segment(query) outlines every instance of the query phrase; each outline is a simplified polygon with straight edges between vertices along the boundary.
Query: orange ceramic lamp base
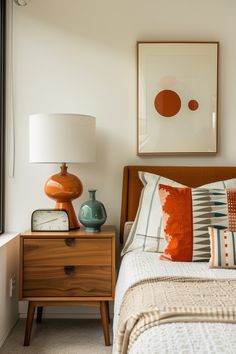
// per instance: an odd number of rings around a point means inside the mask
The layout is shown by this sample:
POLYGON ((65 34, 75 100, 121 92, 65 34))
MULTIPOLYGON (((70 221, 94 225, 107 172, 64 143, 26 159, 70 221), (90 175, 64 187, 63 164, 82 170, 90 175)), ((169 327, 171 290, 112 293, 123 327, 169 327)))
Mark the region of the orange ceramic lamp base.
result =
POLYGON ((66 164, 61 164, 61 172, 50 177, 47 181, 45 185, 45 192, 47 196, 55 200, 56 204, 55 209, 64 209, 67 211, 69 218, 69 225, 70 229, 79 229, 79 224, 72 204, 72 200, 78 198, 82 194, 83 188, 82 184, 78 177, 74 175, 67 172, 67 168, 66 164))

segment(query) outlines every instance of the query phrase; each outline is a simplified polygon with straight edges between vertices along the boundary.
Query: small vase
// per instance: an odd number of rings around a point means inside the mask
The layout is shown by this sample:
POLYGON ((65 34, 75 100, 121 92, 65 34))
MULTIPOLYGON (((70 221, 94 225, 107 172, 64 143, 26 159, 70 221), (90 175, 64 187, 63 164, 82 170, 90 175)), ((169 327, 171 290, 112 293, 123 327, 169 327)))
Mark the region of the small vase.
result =
POLYGON ((105 208, 103 204, 95 199, 95 196, 96 190, 89 190, 89 195, 90 199, 82 204, 79 213, 79 220, 85 227, 85 231, 88 232, 98 232, 101 230, 101 226, 105 223, 107 217, 105 208))

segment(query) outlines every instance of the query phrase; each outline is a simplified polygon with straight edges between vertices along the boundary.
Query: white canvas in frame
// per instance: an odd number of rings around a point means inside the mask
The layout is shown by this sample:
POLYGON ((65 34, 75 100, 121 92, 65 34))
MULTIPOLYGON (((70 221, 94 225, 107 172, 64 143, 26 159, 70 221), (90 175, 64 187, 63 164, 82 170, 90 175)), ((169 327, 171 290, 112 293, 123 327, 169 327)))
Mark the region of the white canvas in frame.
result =
POLYGON ((163 154, 178 154, 217 153, 217 82, 218 60, 218 42, 205 43, 165 42, 143 43, 138 42, 138 155, 163 154))

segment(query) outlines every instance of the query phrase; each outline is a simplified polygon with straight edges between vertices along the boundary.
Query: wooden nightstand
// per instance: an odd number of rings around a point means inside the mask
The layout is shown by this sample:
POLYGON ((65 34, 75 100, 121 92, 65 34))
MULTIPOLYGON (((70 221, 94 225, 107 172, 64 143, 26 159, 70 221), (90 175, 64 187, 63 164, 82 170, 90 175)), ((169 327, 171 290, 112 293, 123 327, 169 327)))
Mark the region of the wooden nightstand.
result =
POLYGON ((29 345, 35 309, 37 306, 37 322, 41 322, 43 307, 57 305, 76 305, 80 304, 95 306, 100 306, 101 315, 105 344, 110 346, 109 325, 109 317, 108 302, 114 299, 115 285, 115 228, 112 226, 104 226, 100 233, 86 233, 83 228, 76 231, 62 232, 26 232, 20 235, 20 299, 29 301, 24 343, 25 347, 29 345))

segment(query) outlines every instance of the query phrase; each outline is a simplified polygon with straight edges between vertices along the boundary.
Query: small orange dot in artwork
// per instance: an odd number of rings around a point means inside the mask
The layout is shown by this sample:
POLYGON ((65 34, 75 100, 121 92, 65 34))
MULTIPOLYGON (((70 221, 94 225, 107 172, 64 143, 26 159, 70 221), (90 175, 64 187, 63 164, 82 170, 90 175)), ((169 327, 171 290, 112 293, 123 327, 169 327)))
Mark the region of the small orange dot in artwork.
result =
POLYGON ((225 256, 228 257, 228 253, 226 253, 225 256))
POLYGON ((198 101, 194 100, 190 100, 188 103, 188 106, 190 110, 194 111, 198 109, 199 105, 198 101))
POLYGON ((227 236, 224 236, 224 239, 227 239, 227 236))
POLYGON ((230 265, 227 263, 224 265, 228 267, 230 265))
POLYGON ((225 247, 228 247, 227 243, 226 245, 225 243, 225 247))

